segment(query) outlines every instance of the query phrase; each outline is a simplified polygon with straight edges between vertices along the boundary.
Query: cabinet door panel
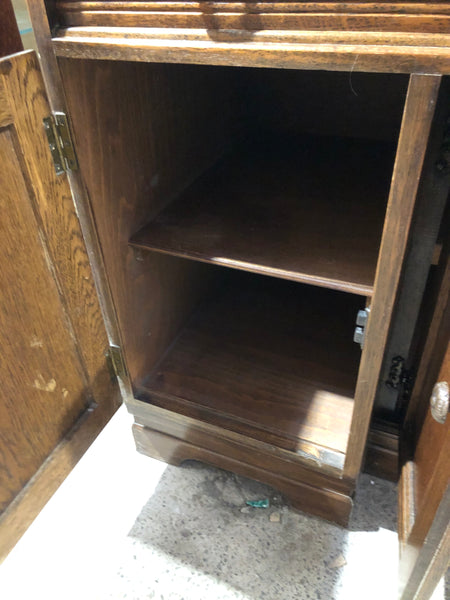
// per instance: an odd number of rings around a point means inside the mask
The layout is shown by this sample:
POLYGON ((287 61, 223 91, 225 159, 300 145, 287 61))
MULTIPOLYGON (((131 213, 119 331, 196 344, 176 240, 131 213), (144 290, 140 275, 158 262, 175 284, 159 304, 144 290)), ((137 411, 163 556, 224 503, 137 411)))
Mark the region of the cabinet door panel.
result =
POLYGON ((42 121, 51 114, 35 52, 24 52, 0 60, 0 317, 1 352, 0 357, 0 534, 0 558, 10 550, 114 412, 120 401, 119 387, 111 379, 105 359, 108 340, 85 244, 66 174, 56 175, 42 121))
POLYGON ((59 294, 38 229, 31 203, 29 187, 23 175, 14 130, 11 126, 0 130, 0 188, 2 192, 0 196, 0 274, 2 283, 0 295, 0 323, 2 334, 2 350, 0 362, 0 455, 1 459, 0 480, 0 510, 4 509, 32 476, 84 409, 85 404, 84 381, 74 342, 67 324, 59 294))

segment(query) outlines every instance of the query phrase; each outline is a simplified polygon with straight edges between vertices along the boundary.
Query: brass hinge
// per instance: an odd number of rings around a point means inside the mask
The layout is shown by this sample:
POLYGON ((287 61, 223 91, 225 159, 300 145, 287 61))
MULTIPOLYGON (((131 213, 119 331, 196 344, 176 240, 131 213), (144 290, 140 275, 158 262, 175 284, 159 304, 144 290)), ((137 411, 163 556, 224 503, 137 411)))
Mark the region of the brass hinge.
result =
POLYGON ((110 371, 111 379, 119 378, 124 379, 126 376, 126 369, 124 360, 121 348, 115 345, 110 345, 108 349, 105 353, 106 358, 109 371, 110 371))
POLYGON ((55 168, 56 174, 59 175, 69 170, 74 171, 78 169, 78 163, 73 145, 69 122, 66 114, 62 112, 55 112, 50 116, 43 119, 44 127, 47 136, 48 142, 55 168))

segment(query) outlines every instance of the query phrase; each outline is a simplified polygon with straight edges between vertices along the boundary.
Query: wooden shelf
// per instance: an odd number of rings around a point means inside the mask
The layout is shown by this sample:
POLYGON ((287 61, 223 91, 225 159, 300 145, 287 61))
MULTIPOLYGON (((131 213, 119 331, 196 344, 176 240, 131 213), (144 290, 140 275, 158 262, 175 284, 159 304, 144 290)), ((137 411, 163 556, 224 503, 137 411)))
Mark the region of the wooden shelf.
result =
POLYGON ((360 359, 360 349, 352 340, 356 312, 364 304, 360 297, 258 276, 233 273, 222 292, 200 307, 180 333, 159 364, 138 389, 138 397, 158 406, 235 431, 335 467, 342 468, 352 418, 353 397, 360 359))
POLYGON ((204 175, 131 239, 131 244, 138 247, 215 264, 346 291, 367 296, 372 294, 378 253, 393 163, 393 150, 390 145, 351 139, 303 137, 262 144, 229 157, 204 175))

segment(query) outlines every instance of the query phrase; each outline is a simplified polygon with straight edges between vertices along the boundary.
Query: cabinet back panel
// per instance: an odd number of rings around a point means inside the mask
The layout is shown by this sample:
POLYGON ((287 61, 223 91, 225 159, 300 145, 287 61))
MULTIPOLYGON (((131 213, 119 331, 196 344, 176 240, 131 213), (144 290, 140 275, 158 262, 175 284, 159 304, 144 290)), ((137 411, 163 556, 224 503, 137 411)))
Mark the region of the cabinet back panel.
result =
POLYGON ((74 131, 79 160, 92 206, 122 336, 128 367, 133 381, 139 380, 153 365, 175 336, 178 330, 209 286, 215 271, 199 264, 157 255, 137 255, 128 245, 129 238, 203 171, 214 163, 231 144, 239 131, 233 81, 228 70, 167 65, 96 61, 81 61, 62 59, 60 65, 74 131))
POLYGON ((306 133, 310 134, 340 136, 396 142, 399 132, 409 77, 402 75, 268 69, 254 69, 249 71, 250 76, 251 102, 256 109, 255 121, 258 126, 273 131, 293 134, 306 133))

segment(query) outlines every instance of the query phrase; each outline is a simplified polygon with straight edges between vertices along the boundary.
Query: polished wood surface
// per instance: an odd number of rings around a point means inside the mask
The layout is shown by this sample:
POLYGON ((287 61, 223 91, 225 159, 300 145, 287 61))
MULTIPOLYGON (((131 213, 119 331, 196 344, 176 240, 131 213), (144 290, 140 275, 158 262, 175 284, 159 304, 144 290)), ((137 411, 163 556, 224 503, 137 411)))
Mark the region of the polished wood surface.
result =
POLYGON ((296 452, 300 440, 345 454, 353 407, 353 395, 358 369, 360 349, 351 340, 352 325, 357 311, 363 303, 356 297, 255 276, 239 275, 231 279, 211 302, 201 306, 176 339, 162 360, 143 383, 152 403, 197 418, 221 425, 296 452))
POLYGON ((177 466, 185 460, 198 460, 265 483, 272 486, 286 496, 294 508, 323 518, 343 526, 347 526, 353 500, 347 495, 336 492, 329 488, 316 488, 296 478, 292 479, 284 476, 273 470, 251 464, 251 455, 248 462, 245 458, 241 460, 235 458, 227 447, 224 454, 216 452, 207 447, 200 447, 143 426, 135 423, 133 430, 137 448, 142 453, 177 466))
POLYGON ((408 241, 409 226, 412 218, 430 131, 440 85, 440 77, 412 75, 410 79, 398 145, 387 210, 387 216, 382 239, 369 320, 366 329, 366 340, 361 359, 361 363, 355 395, 355 404, 346 459, 345 472, 348 477, 356 477, 360 470, 375 396, 393 311, 398 291, 403 261, 408 241))
POLYGON ((153 28, 146 29, 126 27, 70 27, 57 31, 53 39, 54 51, 60 56, 82 59, 121 60, 166 63, 204 64, 215 65, 338 71, 403 73, 450 74, 450 34, 418 34, 419 40, 407 33, 335 32, 311 31, 307 32, 220 30, 201 29, 153 28))
POLYGON ((393 162, 393 151, 390 146, 343 139, 299 137, 301 138, 266 140, 224 161, 196 182, 147 226, 132 238, 131 243, 135 246, 224 266, 369 296, 372 291, 393 162))

